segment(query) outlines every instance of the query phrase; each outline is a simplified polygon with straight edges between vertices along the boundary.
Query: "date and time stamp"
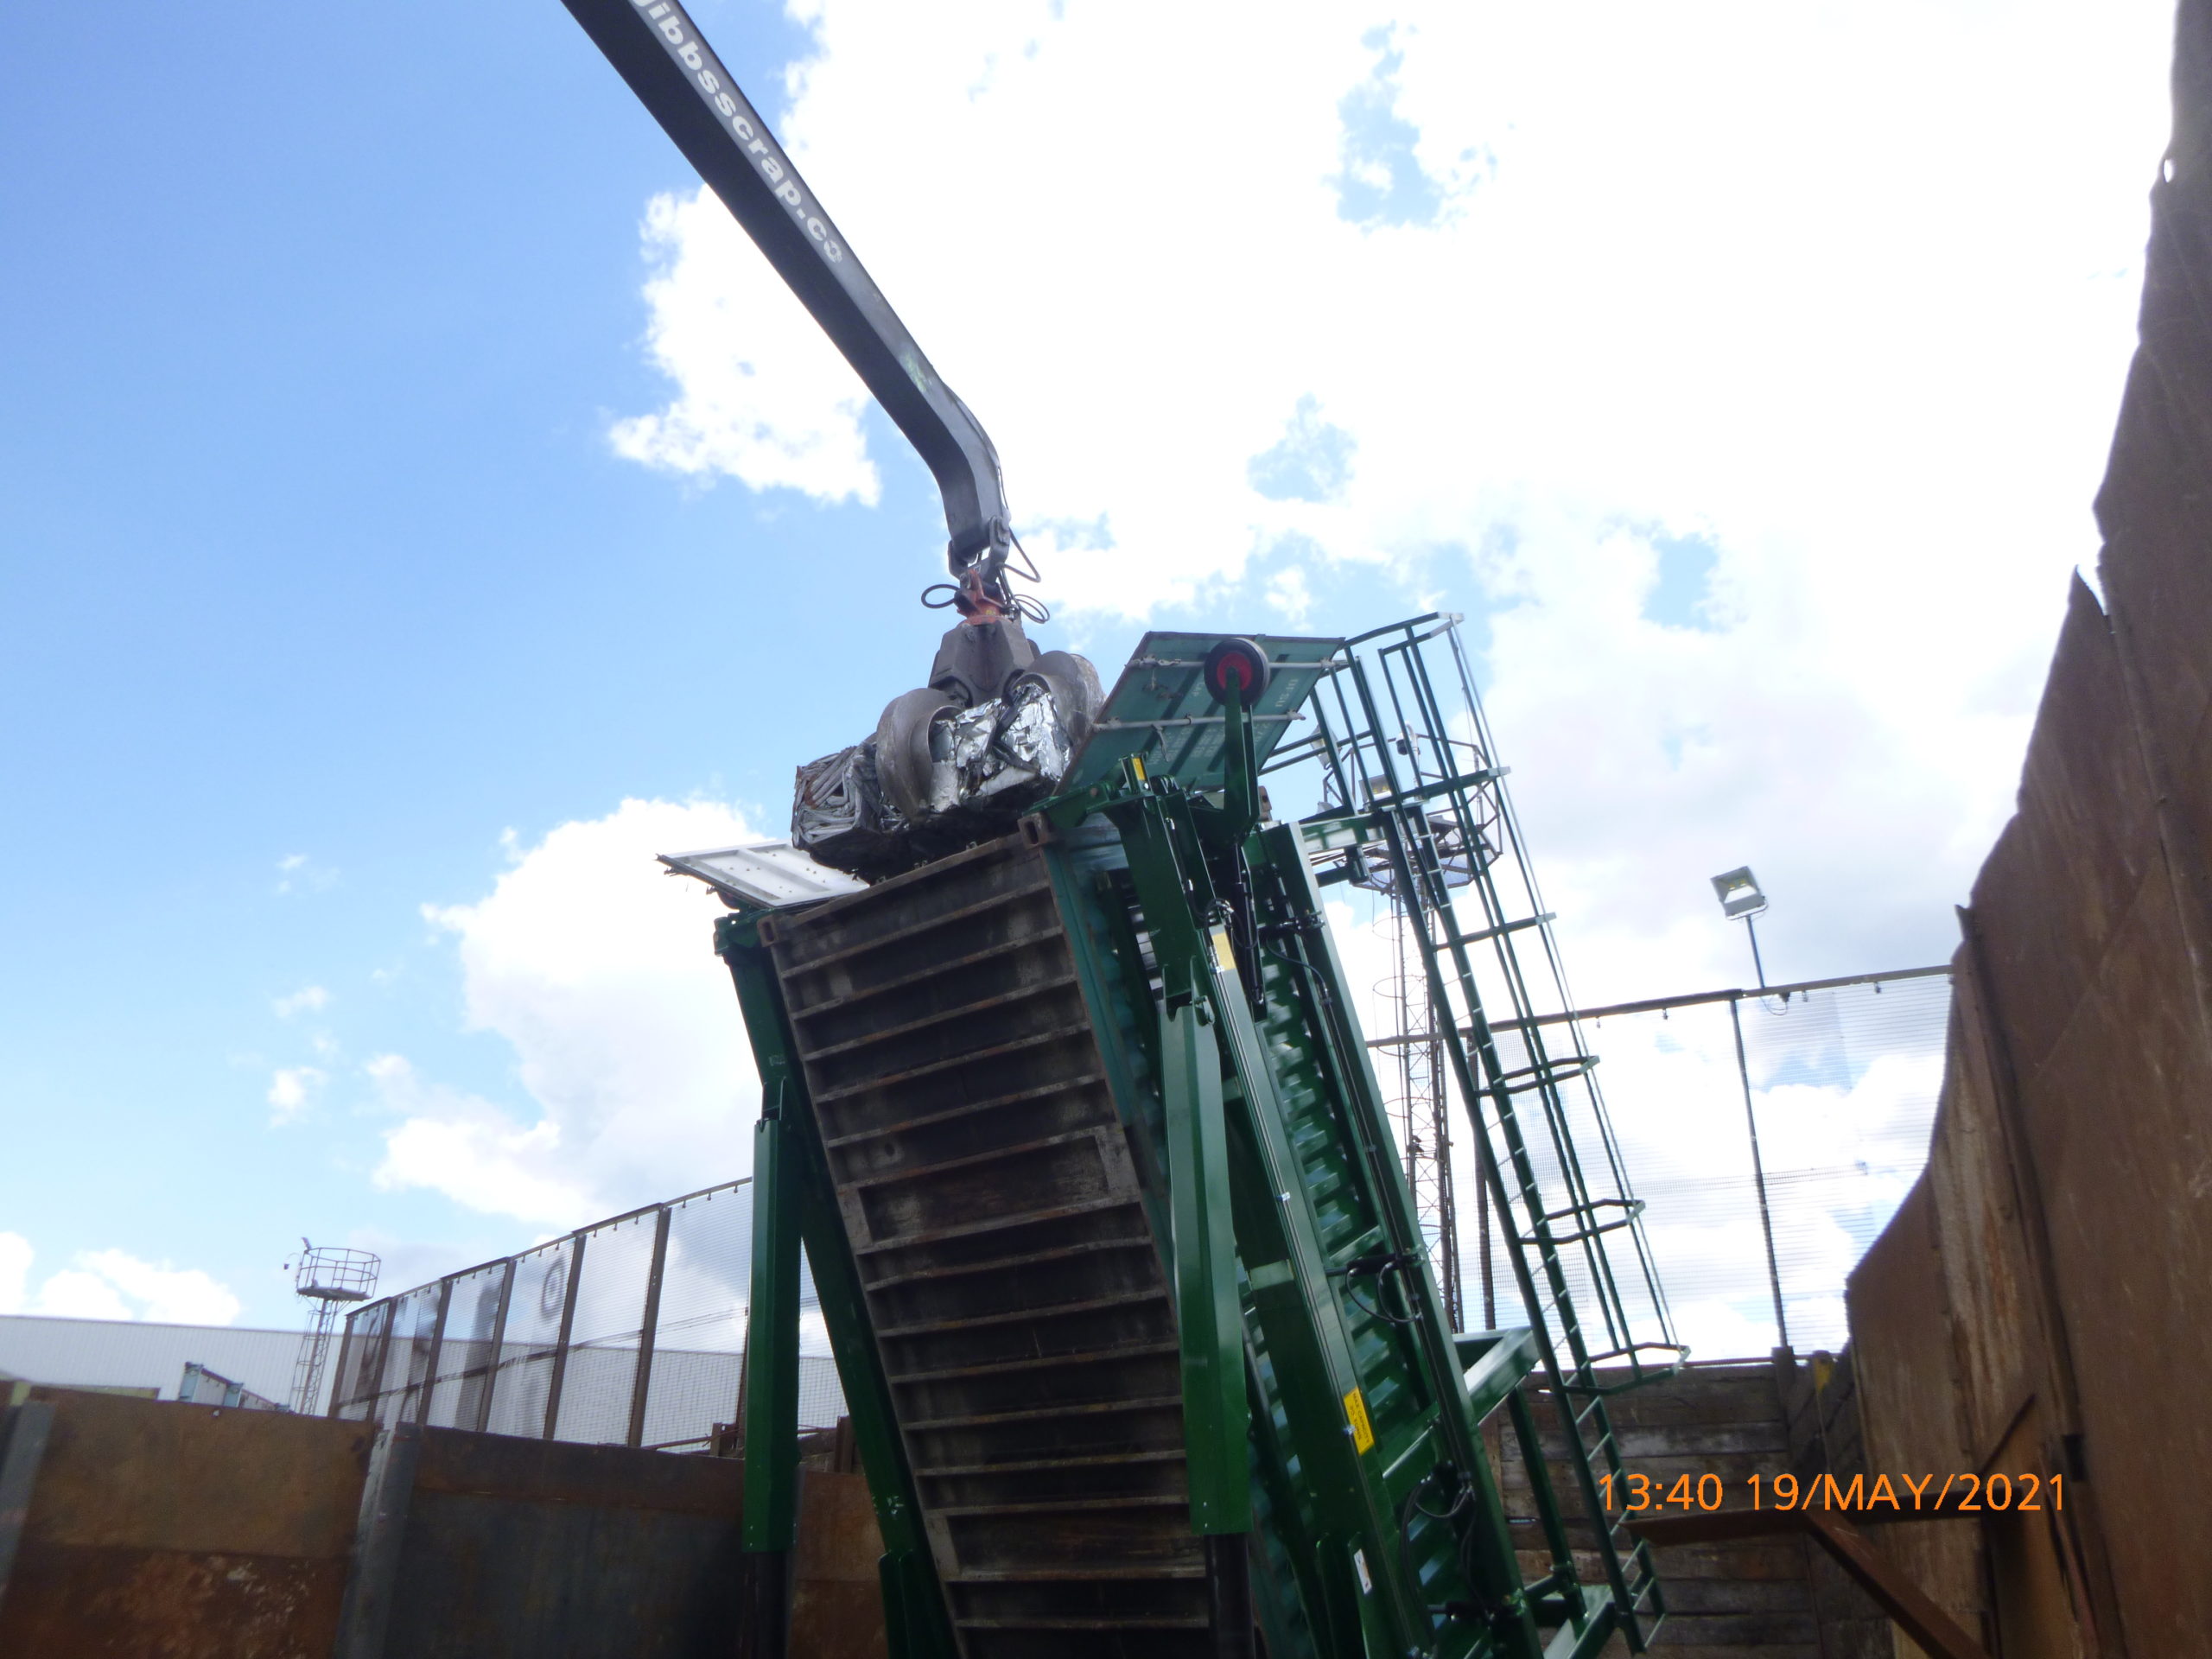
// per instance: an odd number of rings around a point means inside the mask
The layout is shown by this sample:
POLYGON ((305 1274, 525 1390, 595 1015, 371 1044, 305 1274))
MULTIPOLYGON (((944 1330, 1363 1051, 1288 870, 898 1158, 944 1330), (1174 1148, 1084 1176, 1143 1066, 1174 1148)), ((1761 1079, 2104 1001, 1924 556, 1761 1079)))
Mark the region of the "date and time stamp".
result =
POLYGON ((1715 1473, 1681 1474, 1669 1480, 1630 1471, 1599 1475, 1599 1484, 1607 1513, 1651 1516, 1692 1514, 1732 1509, 1789 1510, 1808 1510, 1866 1516, 1953 1515, 2063 1510, 2063 1475, 1971 1473, 1921 1477, 1859 1474, 1844 1482, 1827 1473, 1802 1479, 1793 1474, 1751 1475, 1731 1483, 1715 1473))

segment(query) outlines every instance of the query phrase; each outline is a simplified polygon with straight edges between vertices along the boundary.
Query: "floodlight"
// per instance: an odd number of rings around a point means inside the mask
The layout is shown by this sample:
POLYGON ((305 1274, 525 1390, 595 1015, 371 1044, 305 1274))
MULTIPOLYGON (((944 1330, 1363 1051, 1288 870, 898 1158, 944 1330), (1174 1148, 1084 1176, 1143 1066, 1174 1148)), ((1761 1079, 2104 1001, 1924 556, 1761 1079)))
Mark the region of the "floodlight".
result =
POLYGON ((1762 912, 1768 907, 1768 900, 1750 868, 1746 866, 1710 878, 1717 897, 1729 919, 1745 918, 1762 912))
POLYGON ((1758 948, 1754 918, 1767 910, 1768 900, 1748 865, 1710 878, 1713 887, 1727 918, 1744 920, 1749 936, 1759 985, 1763 990, 1766 984, 1763 963, 1758 948))

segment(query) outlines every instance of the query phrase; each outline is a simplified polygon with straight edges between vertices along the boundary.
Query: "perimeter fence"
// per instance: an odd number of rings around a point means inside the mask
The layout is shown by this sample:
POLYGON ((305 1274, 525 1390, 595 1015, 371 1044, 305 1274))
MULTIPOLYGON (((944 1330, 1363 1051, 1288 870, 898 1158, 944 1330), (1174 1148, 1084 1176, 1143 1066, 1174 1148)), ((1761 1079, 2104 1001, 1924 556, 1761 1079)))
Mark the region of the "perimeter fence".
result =
MULTIPOLYGON (((1897 1210, 1925 1164, 1943 1073, 1950 995, 1949 969, 1936 967, 1781 987, 1713 992, 1543 1018, 1546 1051, 1588 1057, 1592 1077, 1601 1077, 1616 1153, 1644 1211, 1646 1236, 1678 1335, 1698 1360, 1763 1357, 1776 1346, 1837 1350, 1847 1339, 1844 1281, 1897 1210)), ((1453 1101, 1447 1154, 1454 1199, 1430 1234, 1433 1249, 1456 1252, 1469 1323, 1517 1323, 1520 1302, 1494 1212, 1476 1176, 1472 1143, 1453 1101)), ((1501 1060, 1508 1070, 1529 1063, 1521 1032, 1500 1028, 1501 1060)), ((1588 1161, 1605 1154, 1596 1124, 1571 1124, 1588 1161)))
MULTIPOLYGON (((1777 1345, 1838 1349, 1847 1338, 1843 1284, 1924 1166, 1943 1071, 1950 989, 1948 967, 1779 987, 1721 991, 1543 1017, 1547 1051, 1587 1055, 1609 1103, 1611 1147, 1593 1121, 1568 1125, 1590 1157, 1618 1156, 1645 1210, 1646 1236, 1679 1334, 1699 1360, 1762 1357, 1777 1345)), ((752 1211, 749 1179, 628 1213, 356 1309, 347 1319, 332 1396, 332 1415, 664 1449, 705 1447, 716 1425, 736 1422, 747 1325, 752 1211)), ((1457 1258, 1466 1324, 1518 1323, 1520 1303, 1494 1208, 1485 1200, 1455 1103, 1443 1152, 1457 1201, 1422 1209, 1434 1250, 1457 1258)), ((832 1427, 845 1408, 810 1275, 801 1290, 800 1418, 804 1428, 832 1427)), ((1501 1058, 1509 1069, 1529 1063, 1520 1032, 1499 1028, 1501 1058)))
MULTIPOLYGON (((603 1221, 515 1255, 493 1261, 356 1309, 347 1319, 332 1396, 331 1415, 389 1424, 406 1421, 553 1440, 674 1450, 707 1447, 716 1425, 737 1422, 748 1308, 752 1198, 749 1177, 603 1221)), ((799 1412, 802 1428, 833 1427, 845 1408, 813 1284, 802 1268, 799 1412)))

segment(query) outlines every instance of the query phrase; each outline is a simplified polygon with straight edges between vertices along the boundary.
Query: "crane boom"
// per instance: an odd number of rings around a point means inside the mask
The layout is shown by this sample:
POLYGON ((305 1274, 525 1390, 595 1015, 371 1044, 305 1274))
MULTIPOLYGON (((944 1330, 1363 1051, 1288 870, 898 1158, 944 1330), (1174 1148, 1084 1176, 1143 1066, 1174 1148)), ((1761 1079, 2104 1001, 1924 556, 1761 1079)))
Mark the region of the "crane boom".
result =
POLYGON ((1011 541, 997 453, 979 422, 938 375, 738 85, 677 0, 563 0, 568 9, 816 320, 931 469, 941 492, 949 531, 947 566, 956 578, 972 577, 988 599, 1006 604, 1003 569, 1011 541))

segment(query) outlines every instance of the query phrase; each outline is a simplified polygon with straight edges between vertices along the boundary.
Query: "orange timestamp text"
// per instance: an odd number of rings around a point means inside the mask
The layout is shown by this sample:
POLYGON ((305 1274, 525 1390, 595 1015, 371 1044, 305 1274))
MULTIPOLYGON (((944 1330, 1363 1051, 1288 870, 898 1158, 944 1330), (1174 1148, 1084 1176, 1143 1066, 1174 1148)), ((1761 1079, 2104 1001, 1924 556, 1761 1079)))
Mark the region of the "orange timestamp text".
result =
MULTIPOLYGON (((1844 1513, 1955 1514, 2038 1510, 2063 1509, 2063 1476, 2026 1473, 2019 1475, 1963 1473, 1938 1478, 1877 1475, 1870 1484, 1863 1473, 1841 1483, 1831 1473, 1802 1479, 1791 1473, 1744 1478, 1751 1510, 1822 1510, 1844 1513)), ((1633 1471, 1599 1476, 1607 1512, 1713 1511, 1724 1507, 1728 1484, 1717 1473, 1681 1474, 1670 1483, 1633 1471)))

